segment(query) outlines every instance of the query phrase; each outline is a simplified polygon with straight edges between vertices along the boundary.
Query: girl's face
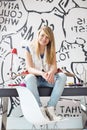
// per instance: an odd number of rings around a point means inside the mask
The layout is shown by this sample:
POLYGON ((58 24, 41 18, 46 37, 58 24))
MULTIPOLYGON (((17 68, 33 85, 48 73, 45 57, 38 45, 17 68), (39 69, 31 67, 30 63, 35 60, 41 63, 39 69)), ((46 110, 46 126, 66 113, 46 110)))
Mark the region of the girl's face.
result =
POLYGON ((43 46, 45 46, 49 43, 49 39, 46 33, 42 30, 39 35, 38 38, 39 44, 43 46))

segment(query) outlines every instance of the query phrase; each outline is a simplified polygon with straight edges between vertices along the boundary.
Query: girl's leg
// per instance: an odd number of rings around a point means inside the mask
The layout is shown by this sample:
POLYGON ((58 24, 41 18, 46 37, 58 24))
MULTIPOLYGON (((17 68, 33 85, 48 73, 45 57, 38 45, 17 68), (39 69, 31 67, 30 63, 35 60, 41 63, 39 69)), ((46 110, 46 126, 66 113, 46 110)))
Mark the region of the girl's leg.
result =
POLYGON ((40 107, 42 106, 40 99, 38 90, 37 85, 37 77, 36 76, 32 74, 29 74, 25 77, 24 82, 25 83, 27 88, 33 93, 40 107))
POLYGON ((53 91, 52 91, 50 99, 48 103, 48 107, 53 106, 55 107, 57 103, 60 98, 60 96, 61 96, 64 89, 65 84, 66 82, 67 76, 63 73, 59 73, 55 75, 55 83, 53 87, 53 91))

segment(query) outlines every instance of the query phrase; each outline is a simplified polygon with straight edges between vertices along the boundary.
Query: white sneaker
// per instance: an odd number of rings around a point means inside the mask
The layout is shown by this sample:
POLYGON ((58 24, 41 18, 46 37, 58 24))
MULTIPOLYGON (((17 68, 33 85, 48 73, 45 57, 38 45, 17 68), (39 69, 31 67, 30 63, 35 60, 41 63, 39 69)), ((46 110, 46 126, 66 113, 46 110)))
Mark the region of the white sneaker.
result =
POLYGON ((46 113, 45 109, 47 108, 44 107, 42 107, 40 108, 42 113, 47 120, 49 120, 49 118, 46 113))
POLYGON ((53 120, 53 116, 51 111, 51 107, 47 107, 46 109, 45 107, 46 115, 50 118, 48 119, 53 120))
POLYGON ((56 116, 54 109, 54 107, 48 107, 44 110, 46 111, 46 115, 48 116, 50 120, 54 120, 59 121, 63 118, 60 116, 56 116))

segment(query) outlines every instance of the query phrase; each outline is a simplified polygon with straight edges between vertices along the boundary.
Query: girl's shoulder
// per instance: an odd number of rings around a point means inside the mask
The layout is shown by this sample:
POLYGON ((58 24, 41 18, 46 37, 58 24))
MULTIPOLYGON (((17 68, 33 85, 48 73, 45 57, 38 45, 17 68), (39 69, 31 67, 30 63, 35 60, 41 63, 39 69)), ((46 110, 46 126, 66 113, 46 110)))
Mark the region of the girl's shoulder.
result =
POLYGON ((35 41, 33 41, 28 44, 29 49, 32 49, 34 52, 35 48, 35 41))

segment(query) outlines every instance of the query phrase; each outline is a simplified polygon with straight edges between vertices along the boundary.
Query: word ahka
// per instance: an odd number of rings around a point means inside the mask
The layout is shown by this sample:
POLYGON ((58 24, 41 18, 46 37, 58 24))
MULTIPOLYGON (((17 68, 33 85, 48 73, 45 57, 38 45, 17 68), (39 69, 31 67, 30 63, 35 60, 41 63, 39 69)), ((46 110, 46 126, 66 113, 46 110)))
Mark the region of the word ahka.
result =
POLYGON ((11 2, 6 1, 8 2, 4 1, 0 1, 0 8, 3 7, 1 8, 12 9, 17 10, 15 9, 19 10, 19 4, 14 2, 15 3, 11 2))

